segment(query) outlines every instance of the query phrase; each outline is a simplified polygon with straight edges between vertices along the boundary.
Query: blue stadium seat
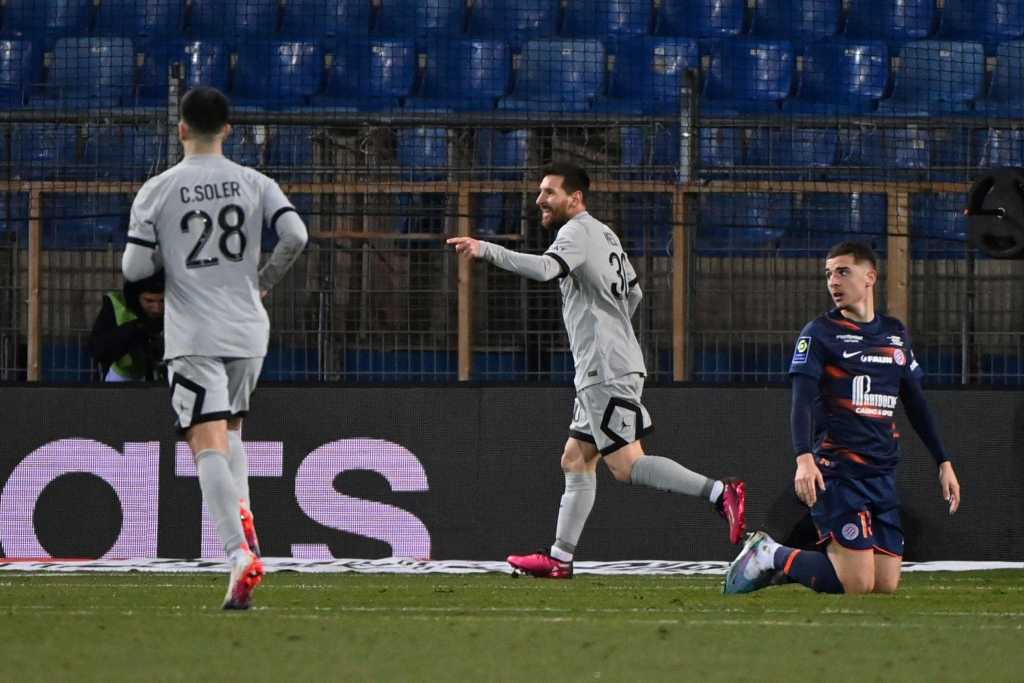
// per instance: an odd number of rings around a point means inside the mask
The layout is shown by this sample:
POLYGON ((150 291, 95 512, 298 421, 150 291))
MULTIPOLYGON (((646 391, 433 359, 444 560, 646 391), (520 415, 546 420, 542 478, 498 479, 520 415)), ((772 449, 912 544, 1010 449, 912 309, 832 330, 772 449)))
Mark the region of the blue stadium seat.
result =
POLYGON ((503 381, 522 382, 526 369, 526 360, 524 352, 496 351, 477 351, 473 353, 472 366, 472 375, 475 380, 486 382, 496 382, 503 381))
POLYGON ((735 358, 729 347, 725 345, 702 343, 698 343, 694 351, 694 359, 693 376, 695 381, 700 382, 720 384, 738 381, 734 376, 734 366, 738 367, 738 358, 735 358))
POLYGON ((975 165, 981 168, 1008 167, 1024 167, 1024 130, 1015 129, 991 128, 983 131, 978 131, 975 137, 975 146, 978 156, 975 165))
POLYGON ((182 40, 155 41, 148 46, 143 54, 143 61, 139 71, 136 105, 166 107, 168 103, 169 70, 170 64, 179 64, 181 68, 182 92, 199 85, 211 86, 228 93, 231 76, 231 51, 225 42, 210 40, 186 41, 182 40))
POLYGON ((162 41, 179 37, 183 29, 185 3, 180 0, 101 0, 95 19, 95 32, 100 35, 121 36, 131 38, 138 47, 157 40, 162 41))
POLYGON ((761 38, 787 40, 795 42, 810 42, 822 40, 836 35, 839 30, 842 7, 841 0, 755 0, 752 24, 752 34, 761 38))
POLYGON ((914 127, 900 128, 844 127, 839 129, 840 149, 837 175, 859 177, 877 176, 884 173, 887 178, 894 176, 904 177, 909 173, 915 177, 922 175, 931 167, 931 141, 927 130, 914 127), (844 167, 861 167, 846 174, 840 171, 844 167))
POLYGON ((549 112, 580 112, 588 109, 592 100, 602 92, 605 83, 606 53, 603 45, 600 41, 588 39, 541 39, 528 41, 524 47, 513 93, 499 100, 498 108, 503 110, 549 112))
POLYGON ((627 126, 620 128, 620 147, 624 178, 635 180, 676 180, 679 174, 680 150, 679 128, 660 126, 627 126))
POLYGON ((256 168, 264 168, 267 164, 269 153, 269 135, 267 127, 248 124, 232 126, 232 132, 224 142, 223 149, 225 156, 239 164, 256 168))
POLYGON ((924 372, 923 384, 927 387, 941 385, 952 385, 961 384, 963 361, 962 354, 957 350, 950 350, 950 344, 932 346, 916 342, 914 350, 915 358, 924 372))
POLYGON ((410 38, 419 40, 463 34, 466 20, 466 0, 381 0, 376 20, 375 32, 381 36, 410 38))
POLYGON ((607 97, 598 97, 591 107, 592 111, 611 112, 635 114, 661 114, 678 113, 680 109, 680 93, 688 69, 700 70, 699 48, 696 40, 687 38, 665 38, 643 37, 620 42, 616 63, 611 74, 607 97))
POLYGON ((945 0, 941 18, 940 36, 953 40, 976 41, 993 45, 997 43, 1024 37, 1024 0, 945 0))
POLYGON ((833 245, 844 240, 852 239, 869 243, 878 254, 886 252, 887 199, 885 194, 853 193, 805 193, 793 229, 787 233, 782 242, 782 250, 785 255, 805 257, 820 257, 833 245))
POLYGON ((99 381, 99 375, 95 362, 85 345, 81 343, 60 343, 49 341, 42 344, 42 364, 41 373, 43 382, 68 383, 87 383, 99 381))
POLYGON ((83 176, 89 177, 90 170, 98 180, 144 180, 163 171, 168 167, 167 148, 167 134, 154 127, 126 125, 122 126, 88 125, 83 130, 82 156, 83 176))
POLYGON ((711 64, 707 73, 701 105, 702 112, 709 114, 730 115, 749 113, 767 113, 779 111, 780 102, 789 95, 794 83, 795 54, 792 45, 785 41, 762 41, 743 39, 720 41, 711 48, 711 64))
POLYGON ((260 376, 260 382, 268 381, 275 382, 307 382, 318 379, 320 368, 320 360, 318 348, 310 346, 294 346, 271 342, 264 359, 260 376))
POLYGON ((135 53, 130 39, 96 37, 92 38, 62 38, 57 40, 54 49, 54 58, 49 80, 39 98, 32 98, 32 106, 71 108, 114 107, 130 104, 134 87, 135 53))
POLYGON ((565 12, 562 28, 562 34, 567 37, 584 38, 596 38, 602 40, 612 53, 619 40, 637 36, 651 35, 653 20, 653 3, 646 0, 569 0, 565 12))
POLYGON ((894 69, 894 82, 892 96, 880 101, 877 112, 882 115, 915 116, 928 116, 949 113, 967 113, 972 111, 973 102, 983 96, 985 81, 985 55, 981 43, 945 41, 916 41, 904 45, 900 51, 898 64, 894 69))
POLYGON ((975 102, 975 110, 986 115, 1019 117, 1024 115, 1024 88, 1020 88, 1021 76, 1024 71, 1024 41, 1010 41, 999 45, 996 51, 996 64, 989 93, 986 97, 975 102))
POLYGON ((363 36, 369 33, 371 21, 371 0, 288 0, 285 5, 282 23, 282 35, 294 38, 328 40, 333 41, 344 35, 363 36))
POLYGON ((277 33, 280 9, 279 0, 191 0, 190 33, 194 39, 214 39, 226 41, 231 47, 239 47, 245 42, 252 39, 270 39, 277 33))
POLYGON ((698 167, 698 176, 704 179, 730 175, 734 167, 743 165, 745 161, 743 138, 743 129, 736 127, 701 127, 699 132, 698 167))
POLYGON ((877 41, 859 43, 834 40, 807 46, 804 50, 797 94, 783 102, 783 111, 796 114, 837 115, 869 112, 875 110, 878 101, 885 95, 889 79, 889 53, 885 42, 877 41))
POLYGON ((357 350, 349 349, 344 352, 344 368, 342 372, 346 382, 362 383, 425 382, 449 382, 456 380, 458 368, 457 356, 454 352, 428 350, 398 351, 357 350))
POLYGON ((316 174, 315 167, 325 162, 317 160, 315 151, 317 142, 318 129, 311 126, 280 126, 272 126, 268 132, 269 141, 267 147, 267 173, 281 182, 303 181, 308 182, 314 180, 316 174))
POLYGON ((1024 385, 1024 372, 1018 352, 1014 349, 1009 355, 987 353, 982 355, 979 362, 979 383, 1001 386, 1019 386, 1024 385))
POLYGON ((96 249, 123 248, 126 240, 131 202, 131 198, 125 195, 102 193, 81 193, 77 194, 44 194, 43 199, 43 249, 96 249))
POLYGON ((560 6, 560 0, 474 0, 473 7, 469 22, 469 33, 473 36, 507 41, 514 52, 519 52, 526 41, 533 39, 551 37, 557 34, 560 6))
POLYGON ((340 40, 333 51, 333 59, 327 73, 327 81, 324 93, 313 99, 315 105, 335 110, 362 111, 377 111, 399 108, 402 99, 412 94, 418 62, 415 45, 413 40, 380 38, 370 38, 366 40, 340 40))
MULTIPOLYGON (((398 129, 396 147, 401 179, 409 181, 436 181, 447 177, 449 162, 449 137, 447 128, 420 127, 398 129)), ((410 195, 401 194, 396 197, 399 208, 397 230, 406 233, 442 233, 445 228, 446 195, 434 193, 423 193, 410 195)), ((434 247, 425 242, 399 242, 400 246, 416 248, 434 247)))
POLYGON ((624 249, 632 257, 651 256, 671 256, 672 252, 673 223, 672 216, 672 197, 664 194, 644 193, 632 193, 624 200, 621 215, 621 221, 616 227, 621 238, 624 249))
POLYGON ((67 36, 87 34, 90 29, 93 0, 6 0, 3 12, 3 32, 7 35, 24 35, 28 37, 41 37, 45 39, 45 48, 50 49, 57 38, 67 36))
POLYGON ((912 257, 947 258, 961 258, 965 255, 967 239, 967 220, 963 212, 967 202, 966 195, 952 194, 931 194, 917 193, 910 196, 910 228, 912 257))
POLYGON ((700 38, 722 38, 736 36, 743 33, 746 7, 746 0, 662 0, 658 14, 656 31, 658 35, 700 38))
POLYGON ((420 96, 405 99, 404 109, 466 111, 489 111, 494 109, 497 99, 507 94, 511 80, 512 61, 511 52, 507 44, 502 41, 474 39, 449 39, 429 43, 420 96))
POLYGON ((18 108, 24 105, 32 85, 40 79, 42 64, 42 55, 32 41, 24 39, 2 39, 0 43, 0 109, 18 108))
POLYGON ((848 38, 856 40, 882 40, 897 42, 923 39, 932 36, 937 20, 936 0, 848 0, 845 34, 848 38))
POLYGON ((738 194, 713 192, 700 194, 697 235, 695 243, 698 253, 709 255, 728 255, 737 256, 761 253, 775 248, 778 242, 793 225, 793 195, 780 193, 750 193, 738 194))
POLYGON ((27 180, 44 180, 73 179, 80 176, 81 170, 78 165, 78 130, 76 126, 67 124, 40 124, 33 123, 16 125, 11 131, 11 155, 13 176, 27 180))
MULTIPOLYGON (((522 178, 528 162, 529 131, 522 129, 515 129, 506 131, 493 129, 478 129, 475 136, 474 155, 474 177, 479 179, 514 180, 522 178)), ((495 235, 519 232, 522 215, 522 196, 516 193, 476 195, 478 204, 475 216, 474 232, 481 235, 495 235)))
POLYGON ((263 41, 248 41, 239 48, 234 73, 234 86, 232 92, 232 104, 241 107, 251 106, 268 109, 285 109, 305 106, 321 87, 324 71, 324 56, 318 44, 313 42, 263 41))
POLYGON ((752 129, 748 141, 746 160, 747 165, 769 167, 789 167, 807 169, 799 174, 803 179, 813 174, 810 169, 819 168, 831 168, 838 160, 838 131, 833 128, 795 128, 789 127, 779 128, 757 127, 752 129))

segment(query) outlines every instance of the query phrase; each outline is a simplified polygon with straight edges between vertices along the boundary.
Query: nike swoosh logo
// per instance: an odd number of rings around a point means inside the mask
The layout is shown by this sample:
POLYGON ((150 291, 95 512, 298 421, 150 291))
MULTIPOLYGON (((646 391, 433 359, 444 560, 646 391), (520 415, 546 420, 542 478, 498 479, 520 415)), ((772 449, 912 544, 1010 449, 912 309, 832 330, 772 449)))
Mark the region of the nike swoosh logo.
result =
POLYGON ((846 359, 851 358, 858 355, 862 353, 862 351, 846 352, 845 350, 843 353, 843 358, 846 359))

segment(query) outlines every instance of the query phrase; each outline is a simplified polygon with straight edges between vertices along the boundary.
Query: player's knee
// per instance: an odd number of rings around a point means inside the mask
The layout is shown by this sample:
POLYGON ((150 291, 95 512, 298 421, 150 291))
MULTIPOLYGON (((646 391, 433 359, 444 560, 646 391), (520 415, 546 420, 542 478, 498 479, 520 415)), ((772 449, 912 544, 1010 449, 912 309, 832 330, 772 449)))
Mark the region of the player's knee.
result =
POLYGON ((874 576, 866 573, 849 573, 848 575, 840 577, 843 588, 846 594, 858 595, 872 593, 875 589, 875 580, 874 576))
POLYGON ((892 594, 896 592, 898 588, 900 580, 899 577, 876 577, 874 584, 874 592, 884 594, 892 594))
POLYGON ((561 460, 561 467, 564 473, 582 473, 586 471, 586 463, 583 454, 576 448, 567 446, 562 455, 561 460))

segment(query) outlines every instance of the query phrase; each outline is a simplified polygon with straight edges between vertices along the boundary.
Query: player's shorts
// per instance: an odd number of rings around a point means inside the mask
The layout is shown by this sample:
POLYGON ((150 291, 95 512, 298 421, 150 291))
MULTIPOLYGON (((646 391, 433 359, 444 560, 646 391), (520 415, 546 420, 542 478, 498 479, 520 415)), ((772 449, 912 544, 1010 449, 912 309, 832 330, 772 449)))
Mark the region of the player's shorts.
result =
POLYGON ((176 416, 176 425, 181 432, 199 423, 245 416, 248 411, 250 397, 254 390, 263 364, 263 358, 222 358, 199 356, 181 356, 168 361, 168 379, 170 384, 172 408, 176 416))
POLYGON ((896 489, 895 477, 890 474, 861 479, 851 479, 839 478, 826 480, 826 490, 819 493, 817 501, 810 511, 819 535, 819 543, 835 542, 846 548, 857 550, 874 550, 890 555, 902 557, 904 549, 904 538, 900 515, 900 503, 896 489))
POLYGON ((641 402, 644 379, 643 374, 635 373, 587 387, 577 393, 569 432, 571 437, 595 444, 602 455, 606 455, 641 438, 653 430, 652 418, 641 402))

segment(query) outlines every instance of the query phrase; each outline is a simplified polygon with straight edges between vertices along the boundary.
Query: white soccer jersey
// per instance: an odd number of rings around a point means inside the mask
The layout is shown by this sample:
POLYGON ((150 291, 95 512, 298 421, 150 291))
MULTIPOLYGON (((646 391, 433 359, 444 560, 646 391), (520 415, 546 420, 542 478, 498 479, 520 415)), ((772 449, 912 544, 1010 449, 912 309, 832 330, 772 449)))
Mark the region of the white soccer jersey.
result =
POLYGON ((165 310, 165 359, 189 355, 239 358, 264 356, 268 347, 269 319, 261 301, 258 274, 263 223, 274 229, 278 219, 294 209, 275 181, 257 171, 235 163, 219 154, 190 155, 178 164, 143 184, 132 205, 128 242, 157 250, 166 275, 165 310))

